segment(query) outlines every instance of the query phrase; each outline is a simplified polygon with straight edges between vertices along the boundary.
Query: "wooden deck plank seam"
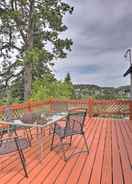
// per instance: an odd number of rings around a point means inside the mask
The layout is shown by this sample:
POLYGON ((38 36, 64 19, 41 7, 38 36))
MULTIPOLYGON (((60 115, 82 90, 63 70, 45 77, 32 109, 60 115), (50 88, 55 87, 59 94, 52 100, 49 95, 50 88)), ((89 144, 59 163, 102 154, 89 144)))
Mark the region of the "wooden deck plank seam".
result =
POLYGON ((132 128, 131 130, 130 122, 126 121, 123 122, 127 125, 125 126, 124 127, 126 131, 127 137, 128 135, 129 140, 131 143, 132 145, 132 128), (130 133, 128 133, 129 130, 130 133), (130 135, 131 133, 131 137, 130 135))
POLYGON ((122 183, 123 183, 122 173, 121 168, 119 155, 119 151, 117 143, 117 139, 116 132, 114 124, 115 124, 115 121, 113 121, 112 124, 112 149, 113 165, 113 169, 112 167, 113 171, 113 184, 122 183))
MULTIPOLYGON (((41 164, 41 169, 40 168, 40 163, 38 167, 38 163, 37 163, 30 169, 29 176, 31 177, 33 176, 31 176, 30 176, 30 172, 31 174, 32 175, 32 171, 33 173, 37 168, 37 173, 40 173, 39 169, 40 170, 43 169, 42 166, 41 164)), ((53 154, 52 156, 48 161, 46 160, 46 166, 48 163, 49 165, 52 160, 53 160, 54 156, 53 154)), ((22 182, 23 184, 23 180, 24 180, 28 181, 29 180, 25 178, 21 178, 17 183, 21 183, 22 182)), ((50 153, 48 153, 45 158, 46 159, 48 158, 48 154, 50 153)), ((34 177, 34 179, 36 175, 37 176, 36 174, 34 177)), ((34 161, 33 159, 32 162, 34 161)), ((42 162, 42 164, 43 164, 43 163, 42 162)))
MULTIPOLYGON (((89 136, 93 133, 93 130, 94 130, 94 135, 96 134, 96 131, 98 126, 97 123, 94 126, 92 126, 92 129, 89 134, 87 134, 86 138, 88 140, 89 136), (95 129, 95 130, 94 129, 95 129)), ((65 183, 66 184, 68 182, 69 177, 71 176, 73 171, 77 163, 76 161, 69 175, 67 178, 67 181, 65 183)), ((89 143, 89 151, 90 151, 90 148, 94 139, 95 136, 92 137, 92 141, 89 143)), ((78 161, 81 155, 81 153, 78 158, 77 161, 78 161)), ((85 161, 86 161, 86 160, 88 156, 86 156, 85 161)), ((79 180, 79 177, 77 181, 77 184, 79 180)), ((80 168, 83 169, 83 168, 80 168)), ((85 164, 85 162, 84 163, 85 164)), ((95 123, 95 122, 94 122, 95 123)), ((76 176, 77 177, 77 176, 76 176)))
MULTIPOLYGON (((91 135, 93 134, 93 131, 92 132, 90 132, 90 126, 92 126, 93 127, 94 126, 94 130, 96 128, 96 123, 94 125, 92 119, 91 118, 89 123, 90 123, 88 127, 89 127, 88 131, 86 131, 87 135, 89 136, 89 141, 90 141, 89 143, 90 144, 91 141, 90 140, 91 140, 92 136, 91 135)), ((73 166, 76 163, 76 161, 78 159, 78 154, 76 158, 76 160, 73 160, 71 161, 72 162, 72 166, 70 167, 70 171, 68 167, 68 173, 70 173, 72 171, 73 166), (74 161, 74 162, 73 162, 74 161)), ((62 176, 60 174, 59 179, 57 180, 57 184, 61 183, 61 178, 63 177, 63 173, 62 173, 62 176), (58 182, 59 181, 59 182, 58 182)), ((65 167, 63 172, 66 170, 67 173, 67 167, 66 168, 65 167)), ((66 178, 67 178, 67 176, 70 174, 67 174, 66 178)), ((88 125, 88 124, 87 124, 88 125)))
MULTIPOLYGON (((34 165, 35 166, 30 168, 29 175, 30 176, 30 172, 32 174, 33 171, 34 171, 36 168, 39 169, 38 172, 39 172, 40 169, 40 165, 42 170, 42 165, 45 160, 44 161, 42 160, 42 164, 41 165, 36 162, 36 165, 34 165), (37 167, 38 167, 38 168, 37 167)), ((51 162, 54 157, 54 155, 51 156, 51 158, 48 161, 46 160, 47 163, 46 164, 48 163, 49 164, 49 162, 51 162)), ((20 178, 20 180, 18 181, 18 183, 21 183, 23 180, 29 181, 25 179, 25 177, 24 178, 20 178)), ((47 159, 48 158, 48 155, 50 153, 50 149, 47 154, 46 154, 45 159, 47 159)), ((33 160, 31 160, 31 164, 33 162, 33 160)), ((49 147, 49 146, 48 146, 49 147)), ((45 154, 45 153, 44 153, 45 154)), ((29 166, 30 166, 30 165, 29 166)))
POLYGON ((105 139, 103 152, 103 156, 102 163, 101 174, 100 183, 102 183, 103 170, 103 166, 105 154, 105 150, 106 144, 108 142, 106 142, 108 134, 108 128, 109 128, 107 123, 107 127, 105 129, 105 139))
MULTIPOLYGON (((6 159, 5 157, 2 162, 1 160, 1 163, 6 161, 9 160, 8 155, 6 159)), ((36 140, 33 139, 32 141, 33 142, 31 143, 36 145, 36 143, 37 145, 36 140)), ((24 152, 25 152, 25 154, 30 151, 26 149, 24 152)), ((16 153, 12 153, 12 156, 16 155, 16 153)), ((46 137, 48 138, 48 134, 46 137)), ((1 159, 2 159, 2 158, 1 157, 1 159)), ((10 162, 9 161, 9 163, 10 163, 10 162)))
MULTIPOLYGON (((131 141, 131 146, 132 144, 132 129, 130 129, 130 127, 128 125, 130 125, 130 122, 127 121, 126 124, 127 122, 127 126, 128 127, 124 127, 127 133, 128 139, 130 143, 131 141), (129 134, 128 132, 129 130, 129 134), (131 136, 130 137, 130 135, 131 135, 131 136)), ((130 160, 131 168, 132 169, 132 157, 130 153, 129 158, 131 158, 130 160)))
POLYGON ((22 172, 21 174, 22 170, 21 170, 16 173, 15 174, 13 173, 8 176, 8 180, 5 181, 5 183, 12 181, 12 180, 14 177, 16 181, 18 177, 24 178, 23 177, 22 173, 23 174, 22 172), (20 173, 20 171, 21 171, 21 172, 20 173), (19 175, 18 176, 18 174, 19 174, 19 175))
MULTIPOLYGON (((46 180, 49 175, 59 163, 60 162, 62 161, 59 159, 64 159, 59 157, 61 156, 58 157, 56 162, 46 175, 43 179, 41 183, 45 182, 43 181, 46 180)), ((77 142, 77 145, 79 145, 81 141, 80 138, 77 142)), ((53 161, 54 163, 54 158, 53 161)))
MULTIPOLYGON (((79 183, 84 183, 84 178, 85 176, 87 180, 85 180, 85 184, 86 183, 90 180, 91 172, 92 170, 95 157, 97 148, 98 147, 98 143, 100 135, 100 133, 102 129, 103 124, 99 122, 99 119, 96 120, 98 120, 97 122, 99 123, 98 126, 95 136, 92 143, 90 151, 91 150, 95 151, 91 154, 91 151, 89 157, 87 159, 81 174, 79 180, 78 184, 79 183), (89 170, 87 167, 89 167, 90 166, 89 170), (91 165, 88 165, 89 164, 91 165)), ((93 124, 94 122, 94 121, 97 119, 93 119, 93 124)))
MULTIPOLYGON (((56 158, 56 155, 53 156, 56 158)), ((53 158, 53 157, 52 156, 52 158, 53 158)), ((45 165, 44 166, 45 168, 45 165)))
MULTIPOLYGON (((127 125, 128 125, 129 129, 131 132, 132 134, 132 127, 129 121, 126 121, 127 125)), ((131 122, 132 124, 132 121, 131 122)))
MULTIPOLYGON (((61 161, 60 158, 61 157, 57 158, 55 159, 57 159, 55 163, 55 161, 53 157, 54 164, 52 168, 51 167, 49 171, 46 175, 45 178, 48 177, 48 176, 53 169, 56 165, 57 164, 61 161)), ((35 178, 39 177, 40 174, 43 173, 43 169, 45 168, 45 165, 44 165, 42 170, 36 175, 33 177, 31 183, 34 179, 35 178)), ((78 142, 79 144, 80 140, 79 138, 78 142)), ((48 166, 47 164, 46 166, 48 166)), ((52 160, 51 159, 51 161, 52 161, 52 160)))
MULTIPOLYGON (((107 176, 112 179, 107 184, 131 184, 132 177, 131 173, 132 155, 131 157, 132 129, 132 125, 130 121, 126 120, 118 120, 102 118, 93 118, 87 120, 85 127, 86 127, 85 134, 88 141, 89 150, 95 151, 89 155, 84 155, 81 159, 81 153, 70 159, 69 162, 63 163, 63 161, 58 154, 50 151, 49 146, 51 140, 46 129, 46 134, 43 138, 44 144, 44 154, 41 166, 37 159, 37 155, 39 155, 40 149, 37 140, 33 138, 32 146, 30 150, 28 149, 24 151, 25 156, 27 159, 27 168, 29 175, 28 179, 24 177, 24 174, 20 163, 20 168, 17 167, 17 162, 19 161, 15 154, 11 154, 12 158, 11 161, 8 156, 5 158, 1 158, 1 161, 4 165, 4 161, 9 163, 5 165, 4 170, 7 169, 9 173, 6 172, 0 173, 0 183, 5 184, 37 184, 60 184, 57 181, 63 181, 62 176, 65 176, 64 180, 61 184, 71 184, 72 179, 73 177, 73 184, 83 184, 79 181, 84 181, 84 184, 88 183, 89 184, 106 184, 105 176, 107 176), (110 161, 108 162, 109 166, 105 166, 110 157, 110 161), (110 176, 108 173, 109 167, 111 172, 110 176), (103 170, 104 172, 106 167, 107 171, 103 175, 103 170), (94 175, 96 177, 96 173, 98 180, 94 179, 94 175), (10 169, 14 170, 13 172, 9 172, 10 169), (70 170, 68 172, 68 166, 70 166, 70 170), (99 174, 95 171, 99 170, 99 174), (110 148, 109 151, 105 149, 110 148), (130 166, 130 173, 129 170, 129 164, 130 166), (85 169, 88 171, 85 173, 85 169), (53 174, 55 178, 52 178, 53 174), (51 179, 51 181, 47 181, 51 179)), ((74 146, 82 150, 86 149, 81 136, 76 137, 72 139, 75 141, 74 146)), ((67 153, 74 152, 74 147, 72 151, 67 153)))
MULTIPOLYGON (((82 140, 79 138, 77 145, 78 147, 80 143, 81 145, 82 140)), ((46 178, 44 178, 44 180, 40 183, 44 184, 43 183, 46 178)), ((65 161, 64 166, 65 167, 67 163, 65 161)), ((88 128, 88 124, 86 128, 87 130, 88 128)), ((72 154, 74 152, 73 150, 72 154)), ((92 129, 92 126, 91 127, 92 129)), ((76 139, 76 138, 75 137, 75 139, 76 139)), ((55 167, 56 167, 56 166, 55 165, 55 167)), ((50 174, 50 173, 49 172, 49 174, 50 174)), ((48 176, 47 175, 47 177, 48 177, 48 176)))
POLYGON ((112 176, 111 161, 111 132, 110 130, 111 126, 111 122, 110 118, 107 122, 106 139, 105 137, 106 141, 104 148, 104 151, 103 155, 104 153, 102 168, 101 175, 101 179, 100 183, 105 184, 103 183, 112 184, 112 176))
MULTIPOLYGON (((93 143, 96 133, 98 129, 98 122, 96 118, 95 122, 96 122, 95 132, 94 130, 94 135, 91 142, 89 146, 89 152, 90 150, 90 149, 93 143)), ((88 158, 87 156, 85 160, 85 161, 81 169, 81 171, 77 181, 77 184, 79 183, 79 181, 81 174, 83 171, 85 165, 88 158)))
POLYGON ((118 129, 118 134, 119 132, 118 137, 120 142, 121 158, 122 158, 123 170, 125 182, 127 184, 131 184, 131 182, 129 178, 132 178, 132 174, 131 170, 129 157, 128 150, 129 148, 130 150, 131 146, 128 141, 128 138, 123 125, 123 122, 119 121, 118 125, 116 125, 118 129))
POLYGON ((124 176, 123 167, 121 155, 121 151, 119 143, 119 139, 117 131, 117 126, 116 126, 118 122, 117 120, 114 125, 116 134, 117 144, 119 155, 120 162, 121 168, 122 178, 123 180, 123 184, 125 184, 125 180, 124 176))
MULTIPOLYGON (((65 165, 64 165, 56 177, 53 183, 54 184, 56 183, 56 181, 61 173, 62 173, 64 168, 65 168, 65 165)), ((92 131, 94 128, 95 127, 91 125, 93 124, 90 124, 91 128, 90 130, 92 131)), ((88 118, 87 122, 85 125, 86 128, 86 125, 87 124, 91 122, 88 122, 91 120, 89 119, 88 118)), ((90 146, 88 144, 89 148, 90 150, 90 146)), ((87 134, 86 130, 85 131, 87 134)), ((77 159, 78 159, 78 158, 77 157, 77 159)))
POLYGON ((125 130, 127 136, 128 136, 126 128, 123 126, 121 126, 121 123, 119 123, 119 127, 121 132, 124 144, 125 149, 127 153, 127 157, 130 165, 131 167, 131 160, 128 152, 128 148, 127 148, 125 139, 124 135, 122 131, 122 128, 125 130))
MULTIPOLYGON (((18 161, 18 158, 16 158, 17 154, 16 156, 16 153, 12 153, 14 154, 10 156, 13 157, 15 157, 15 159, 14 160, 10 160, 12 161, 8 163, 7 167, 14 163, 14 162, 18 161)), ((1 162, 9 161, 9 156, 6 156, 8 157, 4 160, 1 162)), ((29 150, 25 150, 25 153, 29 153, 29 150)), ((0 180, 2 176, 3 178, 3 174, 0 178, 0 180)))
MULTIPOLYGON (((36 155, 38 155, 39 151, 38 147, 40 145, 36 146, 37 145, 37 141, 35 141, 36 143, 35 143, 35 146, 33 148, 36 148, 31 150, 31 152, 28 150, 25 151, 25 153, 27 153, 29 157, 31 155, 33 158, 36 159, 36 155), (32 154, 35 151, 35 156, 32 154)), ((20 172, 23 172, 22 168, 12 176, 10 177, 14 177, 19 174, 20 172)), ((32 162, 32 159, 27 163, 30 164, 32 162)), ((16 158, 15 161, 19 161, 16 158)), ((24 176, 22 175, 22 178, 24 178, 24 176)), ((11 178, 9 178, 9 182, 11 178)), ((48 141, 47 142, 48 143, 48 141)), ((48 136, 47 136, 48 137, 48 136)), ((48 145, 48 144, 47 144, 48 145)), ((48 146, 47 146, 48 147, 48 146)), ((26 155, 27 156, 27 155, 26 155)), ((10 173, 9 173, 10 174, 10 173)))
MULTIPOLYGON (((3 162, 9 161, 9 157, 8 159, 9 156, 5 156, 8 158, 2 160, 4 161, 1 161, 1 164, 3 164, 3 162)), ((9 162, 7 166, 8 166, 14 162, 14 161, 18 161, 18 158, 15 158, 15 159, 10 162, 9 162)), ((12 153, 11 157, 12 155, 12 157, 16 157, 16 153, 12 153)), ((28 150, 25 150, 24 152, 26 155, 29 151, 29 148, 28 150)), ((31 143, 36 145, 38 144, 34 142, 37 142, 35 141, 31 143)), ((36 146, 35 147, 37 150, 36 146)))
MULTIPOLYGON (((94 165, 96 158, 98 148, 101 136, 101 132, 104 124, 102 123, 99 133, 99 137, 97 145, 95 154, 93 164, 90 175, 88 182, 88 184, 90 184, 92 174, 94 166, 94 165)), ((103 120, 104 122, 104 119, 103 120)))
MULTIPOLYGON (((89 184, 93 183, 93 179, 92 181, 93 177, 92 177, 94 165, 96 164, 96 159, 99 160, 97 159, 98 155, 97 152, 98 154, 98 150, 102 148, 104 150, 104 144, 106 140, 104 140, 104 139, 106 135, 106 129, 107 125, 105 119, 103 119, 102 122, 99 122, 103 124, 101 125, 103 125, 101 130, 99 139, 98 144, 96 151, 95 157, 92 170, 90 180, 88 183, 89 184), (101 142, 103 142, 104 141, 103 145, 101 142)), ((101 174, 102 166, 102 159, 101 162, 100 173, 101 174)), ((100 174, 99 180, 101 179, 101 176, 100 174)), ((103 152, 104 151, 101 152, 102 154, 103 152)), ((102 155, 103 157, 103 154, 102 155)))
MULTIPOLYGON (((31 174, 33 170, 37 168, 35 167, 37 167, 39 163, 36 163, 36 165, 34 165, 34 167, 30 169, 29 174, 30 177, 30 172, 31 174)), ((52 155, 52 156, 48 162, 47 161, 46 165, 50 163, 54 158, 54 155, 52 155)), ((46 154, 44 159, 46 159, 50 153, 50 149, 47 154, 46 154)), ((23 179, 25 179, 25 178, 21 178, 21 179, 18 183, 18 184, 22 182, 23 179)), ((49 145, 46 147, 49 148, 49 145)), ((34 160, 31 160, 32 163, 34 160)), ((34 177, 38 177, 36 176, 38 175, 34 176, 34 177)), ((37 173, 40 174, 40 172, 37 173)), ((42 163, 43 165, 43 160, 42 163)), ((45 167, 45 166, 44 165, 44 167, 45 167)))
POLYGON ((110 128, 111 134, 111 165, 112 171, 111 169, 112 173, 112 184, 114 183, 113 178, 113 158, 112 154, 113 150, 112 141, 112 120, 111 122, 111 130, 110 128))

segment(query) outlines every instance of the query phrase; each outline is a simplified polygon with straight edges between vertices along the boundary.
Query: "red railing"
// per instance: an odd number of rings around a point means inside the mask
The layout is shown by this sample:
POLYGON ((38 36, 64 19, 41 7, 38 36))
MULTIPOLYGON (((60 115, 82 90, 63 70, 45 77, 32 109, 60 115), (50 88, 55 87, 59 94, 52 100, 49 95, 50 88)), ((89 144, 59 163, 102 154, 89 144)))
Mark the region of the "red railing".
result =
MULTIPOLYGON (((33 111, 36 109, 45 109, 48 111, 55 111, 55 109, 56 105, 60 105, 67 104, 68 108, 69 109, 74 108, 78 108, 83 107, 88 109, 88 113, 89 117, 96 116, 111 117, 129 117, 129 119, 132 119, 132 101, 128 100, 96 100, 90 97, 89 99, 75 100, 62 100, 54 99, 46 101, 31 101, 31 100, 21 104, 16 104, 8 105, 13 109, 14 113, 14 114, 19 115, 17 114, 22 113, 25 111, 33 111)), ((0 110, 1 118, 4 111, 5 107, 8 107, 4 105, 2 106, 0 106, 0 110)))

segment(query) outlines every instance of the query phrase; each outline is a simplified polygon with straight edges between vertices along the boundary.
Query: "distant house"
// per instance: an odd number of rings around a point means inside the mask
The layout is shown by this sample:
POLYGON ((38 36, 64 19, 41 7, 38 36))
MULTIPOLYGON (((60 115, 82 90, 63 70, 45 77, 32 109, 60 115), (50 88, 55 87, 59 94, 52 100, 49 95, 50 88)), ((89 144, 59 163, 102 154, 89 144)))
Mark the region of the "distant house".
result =
POLYGON ((130 95, 130 89, 126 89, 125 91, 124 89, 124 95, 128 97, 129 99, 130 95))

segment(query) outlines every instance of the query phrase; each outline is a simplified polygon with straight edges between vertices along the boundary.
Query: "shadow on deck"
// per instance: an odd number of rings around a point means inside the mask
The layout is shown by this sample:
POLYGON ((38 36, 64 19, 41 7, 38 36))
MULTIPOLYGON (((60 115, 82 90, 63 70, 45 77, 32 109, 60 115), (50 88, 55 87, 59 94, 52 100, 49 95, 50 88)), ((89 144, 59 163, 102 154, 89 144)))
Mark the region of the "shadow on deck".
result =
MULTIPOLYGON (((132 167, 131 169, 132 162, 132 122, 125 120, 119 120, 92 118, 85 121, 85 135, 86 135, 90 151, 89 154, 85 153, 78 154, 71 158, 68 162, 64 162, 60 155, 63 153, 52 151, 50 151, 50 147, 51 135, 48 135, 48 130, 43 138, 44 140, 44 149, 43 158, 41 164, 39 162, 39 146, 36 141, 36 138, 33 139, 32 147, 25 152, 25 156, 27 160, 27 169, 29 176, 28 178, 25 178, 21 165, 16 154, 10 155, 10 157, 6 156, 0 158, 1 165, 0 180, 0 184, 47 184, 110 184, 132 184, 132 167)), ((84 144, 83 140, 80 135, 73 138, 73 143, 72 148, 76 147, 79 149, 84 149, 84 144)))

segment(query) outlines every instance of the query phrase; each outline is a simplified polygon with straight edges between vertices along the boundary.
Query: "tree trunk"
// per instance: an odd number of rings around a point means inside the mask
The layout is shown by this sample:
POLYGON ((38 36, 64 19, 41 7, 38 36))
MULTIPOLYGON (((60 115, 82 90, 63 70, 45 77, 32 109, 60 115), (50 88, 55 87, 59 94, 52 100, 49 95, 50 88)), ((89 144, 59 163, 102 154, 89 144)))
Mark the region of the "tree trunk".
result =
MULTIPOLYGON (((26 100, 31 96, 32 90, 32 61, 27 61, 29 62, 25 62, 24 65, 24 100, 26 100)), ((31 50, 33 47, 33 38, 32 29, 29 29, 28 37, 27 42, 27 50, 31 50)))
MULTIPOLYGON (((31 60, 26 63, 24 63, 24 100, 26 100, 31 96, 32 90, 32 62, 31 60)), ((33 12, 35 0, 31 0, 30 2, 29 11, 29 18, 27 35, 27 39, 26 46, 27 50, 31 50, 33 47, 33 25, 34 27, 33 20, 33 12)))
POLYGON ((27 63, 29 64, 25 64, 24 69, 24 100, 27 100, 31 95, 32 81, 32 63, 27 63))

